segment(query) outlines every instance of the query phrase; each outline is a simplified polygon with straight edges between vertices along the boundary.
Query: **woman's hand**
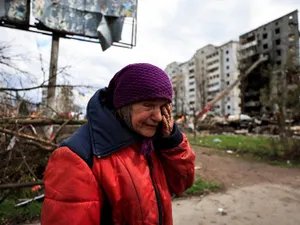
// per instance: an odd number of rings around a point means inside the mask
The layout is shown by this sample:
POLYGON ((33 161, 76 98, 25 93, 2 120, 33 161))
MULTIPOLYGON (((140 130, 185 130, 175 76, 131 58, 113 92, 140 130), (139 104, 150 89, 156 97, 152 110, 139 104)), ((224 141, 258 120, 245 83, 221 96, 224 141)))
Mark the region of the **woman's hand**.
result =
POLYGON ((174 121, 172 117, 172 106, 170 103, 161 108, 162 116, 162 132, 163 136, 169 136, 171 133, 173 129, 174 121))

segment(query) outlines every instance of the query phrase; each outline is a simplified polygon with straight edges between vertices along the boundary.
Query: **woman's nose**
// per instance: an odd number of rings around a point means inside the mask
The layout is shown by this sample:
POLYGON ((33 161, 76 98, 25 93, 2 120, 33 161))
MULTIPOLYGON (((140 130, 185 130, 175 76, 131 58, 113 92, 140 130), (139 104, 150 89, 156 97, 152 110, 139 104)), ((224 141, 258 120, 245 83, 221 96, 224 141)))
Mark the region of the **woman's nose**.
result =
POLYGON ((161 110, 159 107, 158 109, 154 109, 152 115, 152 119, 158 122, 162 121, 162 115, 161 110))

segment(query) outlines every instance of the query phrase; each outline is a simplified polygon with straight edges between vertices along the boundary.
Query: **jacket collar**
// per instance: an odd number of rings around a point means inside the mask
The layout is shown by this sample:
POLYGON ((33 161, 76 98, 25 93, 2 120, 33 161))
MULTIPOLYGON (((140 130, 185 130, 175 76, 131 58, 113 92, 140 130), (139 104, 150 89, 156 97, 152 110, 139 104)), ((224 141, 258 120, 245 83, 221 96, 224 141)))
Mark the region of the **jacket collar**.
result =
POLYGON ((129 146, 137 142, 142 139, 138 135, 128 129, 114 114, 110 109, 106 107, 105 100, 105 93, 106 89, 99 89, 93 96, 90 100, 87 107, 87 113, 88 125, 90 136, 91 145, 94 155, 99 157, 103 157, 111 154, 121 149, 129 146))

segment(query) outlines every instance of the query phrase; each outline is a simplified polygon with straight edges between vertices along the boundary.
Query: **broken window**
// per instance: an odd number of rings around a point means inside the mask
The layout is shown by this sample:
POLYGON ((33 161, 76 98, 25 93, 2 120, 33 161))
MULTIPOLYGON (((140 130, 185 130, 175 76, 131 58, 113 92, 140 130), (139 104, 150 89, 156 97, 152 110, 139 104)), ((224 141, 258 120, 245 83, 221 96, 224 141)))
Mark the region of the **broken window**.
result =
POLYGON ((276 45, 280 45, 281 43, 281 39, 277 39, 276 41, 276 45))
POLYGON ((268 44, 264 44, 263 47, 263 49, 268 49, 268 44))
POLYGON ((229 62, 229 58, 227 58, 226 61, 229 62))
POLYGON ((277 56, 281 56, 281 50, 276 50, 277 56))
POLYGON ((275 30, 275 34, 279 34, 280 32, 280 28, 276 28, 275 30))
POLYGON ((266 33, 263 34, 263 39, 267 39, 268 38, 268 34, 266 33))

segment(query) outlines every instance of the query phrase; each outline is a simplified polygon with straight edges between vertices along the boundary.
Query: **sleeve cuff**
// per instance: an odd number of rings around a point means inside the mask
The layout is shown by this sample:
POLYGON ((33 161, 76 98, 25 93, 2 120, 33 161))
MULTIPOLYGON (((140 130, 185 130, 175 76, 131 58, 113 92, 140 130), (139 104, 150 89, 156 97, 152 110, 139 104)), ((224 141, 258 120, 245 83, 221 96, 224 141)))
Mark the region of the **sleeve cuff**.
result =
POLYGON ((158 138, 154 140, 153 145, 154 143, 154 149, 158 150, 162 150, 171 149, 178 146, 182 141, 183 140, 183 136, 176 124, 174 123, 173 129, 172 133, 168 136, 164 137, 158 137, 158 138))

